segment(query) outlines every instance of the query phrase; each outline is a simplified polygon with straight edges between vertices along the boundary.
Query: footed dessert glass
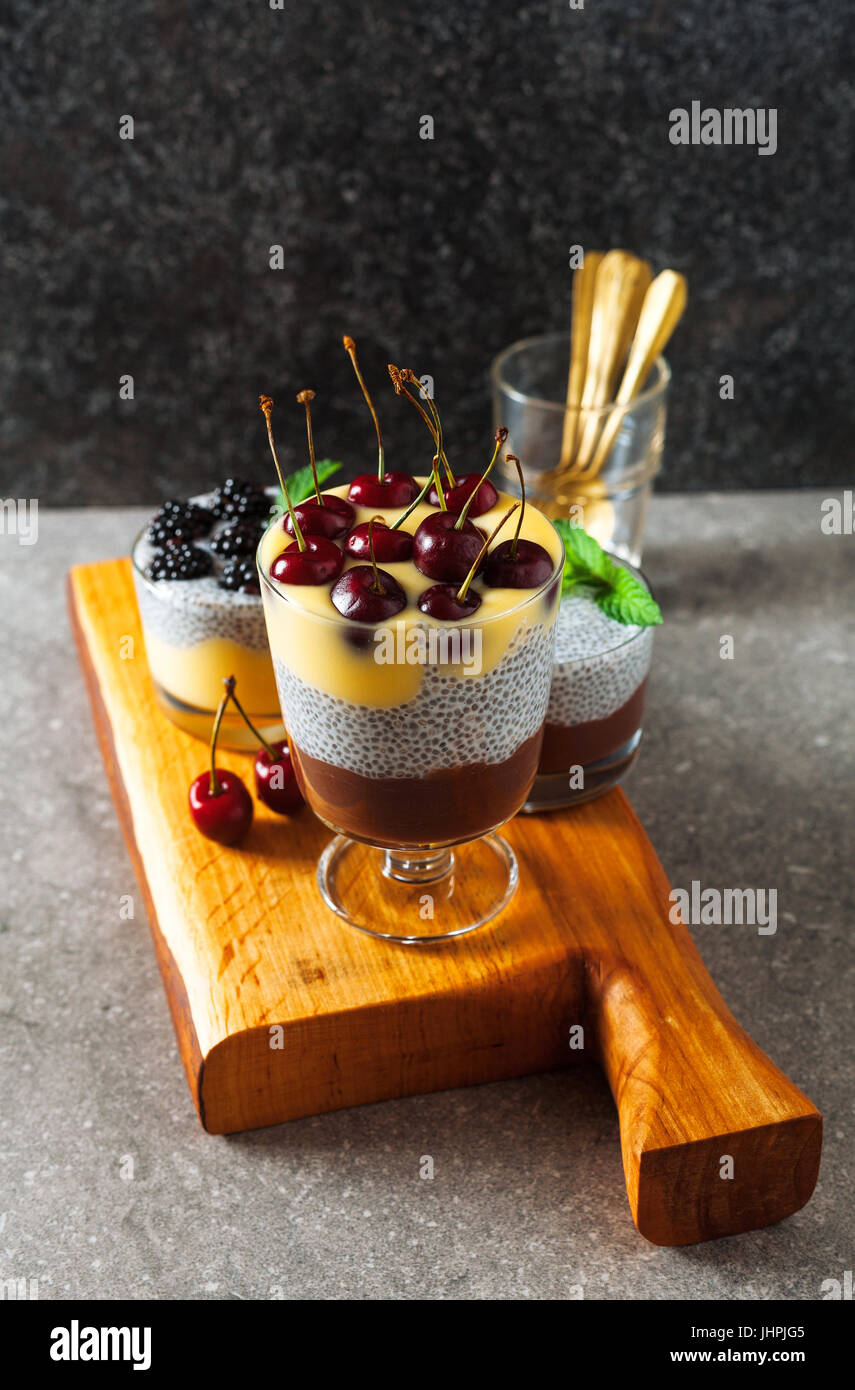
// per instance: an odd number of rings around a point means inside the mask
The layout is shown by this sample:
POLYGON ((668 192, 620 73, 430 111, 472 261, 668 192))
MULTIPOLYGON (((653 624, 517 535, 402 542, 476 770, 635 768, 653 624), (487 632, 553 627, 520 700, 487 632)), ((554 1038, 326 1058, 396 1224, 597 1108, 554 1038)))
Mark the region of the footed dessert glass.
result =
MULTIPOLYGON (((544 546, 554 564, 548 581, 532 589, 492 589, 475 581, 483 602, 466 622, 442 623, 419 610, 415 601, 430 583, 410 562, 382 565, 406 591, 407 605, 384 624, 347 622, 331 606, 327 586, 288 586, 270 578, 270 564, 282 548, 281 522, 270 527, 259 547, 258 562, 267 627, 281 704, 300 788, 313 811, 336 833, 317 866, 320 892, 331 909, 364 932, 401 943, 429 942, 465 934, 493 918, 510 900, 518 879, 512 848, 495 831, 522 808, 536 774, 549 693, 563 554, 559 534, 535 508, 526 509, 524 533, 544 546)), ((487 534, 510 502, 501 493, 493 510, 476 518, 487 534)), ((431 506, 418 507, 406 528, 414 531, 431 506)), ((357 523, 377 514, 377 509, 356 507, 357 523)))

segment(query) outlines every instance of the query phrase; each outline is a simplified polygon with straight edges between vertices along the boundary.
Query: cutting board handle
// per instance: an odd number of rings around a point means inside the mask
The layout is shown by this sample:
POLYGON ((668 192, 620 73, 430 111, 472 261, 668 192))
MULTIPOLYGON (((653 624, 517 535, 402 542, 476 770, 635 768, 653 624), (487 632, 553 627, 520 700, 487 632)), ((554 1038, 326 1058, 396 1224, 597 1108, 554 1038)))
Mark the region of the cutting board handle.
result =
POLYGON ((635 921, 625 939, 638 943, 638 949, 587 966, 587 993, 600 1056, 618 1109, 623 1164, 630 1205, 638 1230, 656 1245, 686 1244, 768 1225, 798 1211, 809 1199, 818 1176, 823 1119, 814 1105, 749 1038, 727 1009, 685 927, 669 921, 646 934, 635 921), (656 963, 644 957, 656 949, 656 963))

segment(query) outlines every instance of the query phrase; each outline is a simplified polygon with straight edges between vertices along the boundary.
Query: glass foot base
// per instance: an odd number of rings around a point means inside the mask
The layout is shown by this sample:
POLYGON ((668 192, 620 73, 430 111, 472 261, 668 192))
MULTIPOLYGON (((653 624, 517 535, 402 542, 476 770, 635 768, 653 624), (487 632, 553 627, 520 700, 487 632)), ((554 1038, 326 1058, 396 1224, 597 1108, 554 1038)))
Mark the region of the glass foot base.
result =
POLYGON ((536 777, 527 801, 521 810, 525 813, 533 813, 558 809, 581 804, 601 796, 621 782, 636 761, 643 732, 639 728, 629 740, 613 753, 583 769, 583 787, 571 787, 569 773, 540 774, 536 777))
POLYGON ((500 835, 493 833, 450 849, 428 850, 381 850, 340 835, 335 837, 321 855, 316 876, 324 901, 339 916, 359 930, 380 939, 403 944, 429 944, 461 936, 489 922, 509 903, 518 883, 518 865, 512 849, 500 835))
MULTIPOLYGON (((207 743, 210 739, 216 711, 209 711, 181 701, 156 682, 154 682, 158 703, 164 714, 181 729, 207 743)), ((223 717, 217 745, 230 750, 245 752, 254 751, 260 746, 237 712, 229 707, 223 717)), ((250 716, 268 742, 275 742, 285 737, 285 731, 280 714, 265 714, 247 710, 250 716)))

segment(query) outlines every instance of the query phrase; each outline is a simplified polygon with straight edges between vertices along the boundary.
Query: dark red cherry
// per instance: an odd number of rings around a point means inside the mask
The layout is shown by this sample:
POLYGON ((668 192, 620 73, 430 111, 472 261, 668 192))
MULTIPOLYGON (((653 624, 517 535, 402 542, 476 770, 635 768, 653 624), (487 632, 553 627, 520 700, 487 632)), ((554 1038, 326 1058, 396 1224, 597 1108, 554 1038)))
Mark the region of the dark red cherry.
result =
MULTIPOLYGON (((380 520, 374 520, 371 527, 375 559, 379 564, 401 562, 411 559, 413 551, 413 534, 400 530, 393 530, 380 520)), ((369 522, 357 524, 346 540, 345 549, 348 556, 357 559, 370 560, 369 531, 369 522)))
POLYGON ((429 577, 440 581, 459 584, 465 579, 476 560, 486 537, 467 517, 459 531, 455 529, 458 519, 453 513, 439 511, 429 515, 419 526, 414 536, 413 561, 418 570, 429 577))
MULTIPOLYGON (((346 500, 330 494, 321 494, 321 505, 314 496, 294 507, 303 536, 318 535, 334 540, 342 539, 353 524, 355 517, 354 509, 346 500)), ((290 535, 295 535, 290 513, 285 515, 284 528, 290 535)))
POLYGON ((417 606, 423 612, 441 621, 459 621, 472 615, 481 606, 481 597, 470 587, 462 601, 458 596, 459 586, 452 584, 435 584, 423 592, 419 598, 417 606))
POLYGON ((545 548, 531 541, 520 538, 517 542, 516 557, 511 556, 513 540, 503 541, 490 552, 484 574, 485 581, 489 586, 514 589, 534 588, 546 583, 554 571, 554 563, 545 548))
POLYGON ((405 472, 393 472, 385 473, 382 481, 374 474, 359 475, 350 485, 347 495, 350 501, 359 505, 372 508, 398 508, 407 506, 418 494, 419 488, 414 478, 405 472))
POLYGON ((403 609, 407 602, 406 594, 400 584, 390 575, 381 569, 375 571, 371 565, 357 565, 344 572, 332 587, 330 595, 333 604, 341 615, 353 621, 372 623, 382 622, 392 617, 403 609), (376 587, 378 581, 380 586, 379 593, 376 587))
POLYGON ((296 538, 274 560, 270 571, 272 578, 282 583, 301 585, 314 585, 328 583, 341 573, 344 557, 340 548, 327 537, 310 535, 305 537, 306 550, 300 551, 296 538))
MULTIPOLYGON (((485 513, 497 505, 499 494, 493 484, 487 479, 481 482, 482 474, 470 473, 461 476, 455 487, 444 487, 444 496, 448 510, 459 516, 472 493, 477 492, 466 516, 473 517, 485 513)), ((435 483, 428 495, 431 504, 437 506, 439 501, 435 483)))
POLYGON ((216 777, 218 784, 218 794, 211 795, 211 773, 207 771, 199 775, 192 783, 189 790, 189 804, 192 817, 199 831, 207 838, 225 845, 232 845, 241 839, 249 829, 253 816, 253 803, 248 791, 239 777, 231 771, 216 769, 216 777))
POLYGON ((256 793, 260 801, 277 814, 288 815, 295 813, 305 804, 297 782, 287 741, 282 740, 271 745, 278 756, 273 761, 264 747, 259 750, 255 758, 254 773, 256 793))

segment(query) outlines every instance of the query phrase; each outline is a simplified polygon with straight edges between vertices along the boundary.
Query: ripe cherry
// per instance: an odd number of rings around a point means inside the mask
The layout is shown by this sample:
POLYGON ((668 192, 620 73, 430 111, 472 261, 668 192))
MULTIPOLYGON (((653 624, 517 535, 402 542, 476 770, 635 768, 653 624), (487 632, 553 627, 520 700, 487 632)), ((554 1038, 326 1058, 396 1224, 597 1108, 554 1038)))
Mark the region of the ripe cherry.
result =
POLYGON ((253 802, 245 786, 237 774, 215 767, 216 743, 224 711, 230 697, 228 688, 219 704, 212 731, 210 750, 210 770, 199 775, 190 786, 188 798, 192 818, 200 832, 207 838, 225 845, 235 844, 247 833, 253 819, 253 802))
MULTIPOLYGON (((295 506, 294 510, 301 530, 304 536, 323 536, 332 540, 340 540, 345 536, 355 520, 355 511, 346 500, 330 494, 321 494, 320 502, 315 498, 310 498, 295 506)), ((285 517, 284 530, 294 536, 294 526, 290 514, 285 517)))
POLYGON ((394 616, 404 608, 407 602, 406 593, 398 582, 386 572, 369 565, 357 565, 344 572, 332 587, 330 595, 333 604, 341 615, 353 621, 371 623, 382 622, 394 616))
POLYGON ((512 589, 535 588, 545 584, 553 573, 554 564, 547 550, 535 542, 519 538, 526 505, 525 482, 519 459, 510 453, 505 457, 516 466, 521 490, 521 509, 512 540, 500 543, 490 554, 484 574, 485 582, 492 587, 500 587, 512 589))
POLYGON ((354 523, 356 513, 347 501, 332 494, 321 494, 319 484, 315 455, 311 416, 311 403, 316 393, 310 389, 303 389, 296 397, 297 403, 304 404, 309 458, 314 487, 314 496, 306 499, 296 507, 292 507, 288 498, 288 514, 285 521, 285 530, 293 536, 298 534, 322 536, 334 540, 341 539, 354 523))
POLYGON ((283 740, 260 748, 255 758, 254 771, 256 793, 260 801, 277 814, 290 815, 300 810, 304 803, 297 781, 287 741, 283 740))
POLYGON ((393 563, 411 560, 413 551, 413 535, 409 532, 391 528, 379 518, 374 518, 371 523, 361 523, 352 530, 345 543, 345 551, 348 556, 357 559, 370 559, 369 527, 373 534, 373 545, 376 560, 381 563, 393 563))
POLYGON ((460 518, 447 511, 439 511, 429 515, 419 526, 414 536, 413 561, 417 569, 428 577, 444 582, 463 581, 481 550, 484 540, 484 534, 466 518, 460 526, 460 518))
POLYGON ((279 582, 298 585, 317 585, 329 582, 341 574, 344 559, 342 550, 328 537, 308 535, 301 550, 298 540, 293 541, 276 557, 271 566, 270 575, 279 582))
POLYGON ((361 474, 349 485, 348 498, 352 502, 365 507, 390 509, 406 506, 415 498, 419 490, 418 484, 412 476, 403 472, 387 472, 381 478, 374 474, 361 474))
POLYGON ((376 474, 361 474, 351 484, 348 491, 348 497, 351 502, 374 509, 403 507, 414 499, 419 490, 415 481, 409 474, 402 472, 386 472, 384 447, 381 430, 376 411, 359 367, 354 340, 346 335, 343 339, 343 345, 350 358, 356 377, 373 420, 378 444, 378 464, 376 474))
POLYGON ((233 675, 224 681, 227 699, 231 699, 245 723, 261 745, 254 762, 254 777, 257 797, 276 814, 289 815, 299 810, 304 803, 296 778, 287 741, 282 740, 272 744, 268 742, 251 721, 235 693, 236 682, 233 675))
MULTIPOLYGON (((482 480, 482 476, 473 472, 460 476, 454 487, 445 486, 443 490, 446 506, 449 512, 458 516, 474 492, 475 494, 468 512, 468 516, 478 516, 490 511, 498 503, 499 493, 489 479, 482 480)), ((438 505, 438 496, 435 484, 430 491, 428 499, 432 505, 438 505)))
POLYGON ((546 583, 554 571, 554 563, 545 548, 534 542, 523 539, 512 539, 500 543, 490 554, 483 577, 488 586, 513 589, 534 588, 546 583))
POLYGON ((458 586, 454 584, 435 584, 423 592, 419 598, 417 606, 423 612, 441 621, 459 621, 472 615, 481 606, 481 598, 471 587, 461 599, 458 586))

